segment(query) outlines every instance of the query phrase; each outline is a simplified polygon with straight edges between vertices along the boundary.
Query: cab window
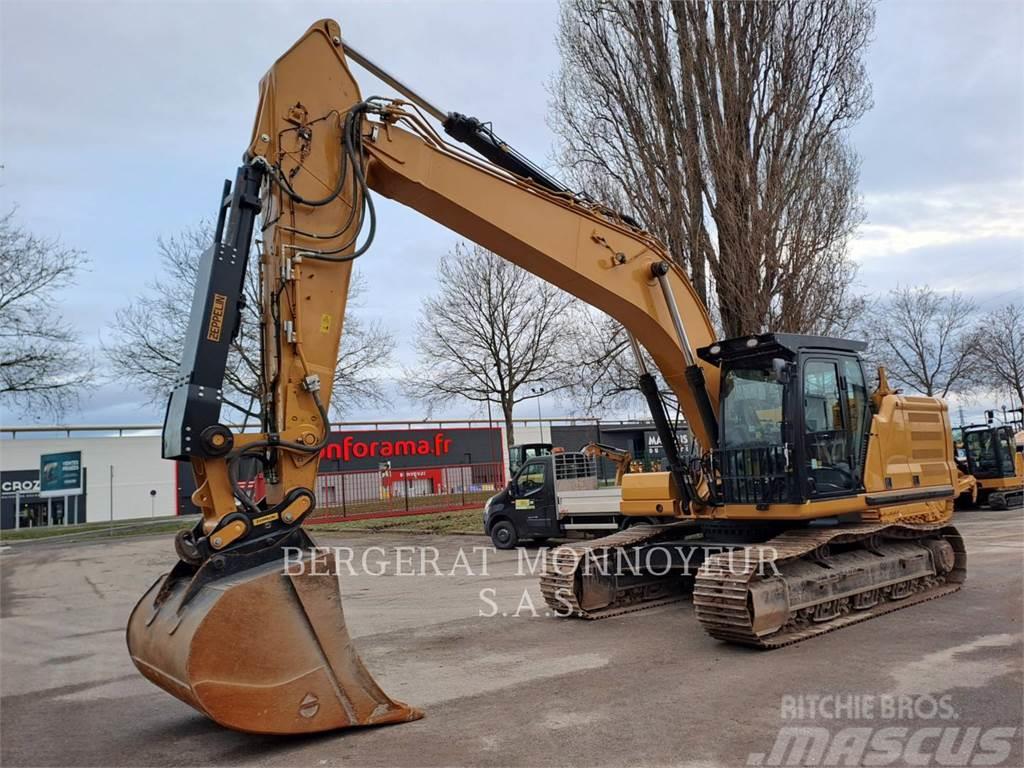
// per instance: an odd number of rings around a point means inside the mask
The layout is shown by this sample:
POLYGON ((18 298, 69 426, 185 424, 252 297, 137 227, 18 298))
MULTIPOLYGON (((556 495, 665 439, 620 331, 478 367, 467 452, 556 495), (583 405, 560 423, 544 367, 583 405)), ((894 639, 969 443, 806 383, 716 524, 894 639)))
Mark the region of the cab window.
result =
POLYGON ((818 433, 843 430, 843 426, 836 366, 834 362, 818 361, 811 360, 805 367, 804 392, 805 425, 808 433, 818 433))
POLYGON ((990 476, 997 471, 994 445, 992 439, 992 432, 988 429, 981 429, 967 432, 964 437, 965 447, 972 473, 984 473, 990 476))
POLYGON ((722 390, 722 447, 726 449, 783 446, 782 431, 784 389, 782 384, 775 380, 770 370, 763 368, 732 368, 725 373, 722 390))
POLYGON ((544 487, 547 477, 548 466, 547 462, 529 462, 523 466, 517 478, 517 484, 521 494, 526 495, 530 494, 544 487))
POLYGON ((851 434, 846 424, 840 390, 840 380, 837 362, 827 360, 808 360, 804 367, 803 393, 804 399, 805 452, 808 477, 811 482, 812 493, 819 495, 847 491, 855 486, 854 475, 855 469, 851 460, 851 434))
POLYGON ((1015 448, 1013 444, 1012 433, 1010 429, 1001 429, 998 435, 1000 472, 1002 476, 1007 477, 1013 476, 1015 470, 1014 461, 1015 448))
POLYGON ((865 445, 864 435, 870 417, 868 395, 862 368, 858 360, 846 358, 842 361, 843 375, 846 385, 846 395, 850 422, 848 452, 855 477, 861 478, 864 459, 863 453, 865 445))

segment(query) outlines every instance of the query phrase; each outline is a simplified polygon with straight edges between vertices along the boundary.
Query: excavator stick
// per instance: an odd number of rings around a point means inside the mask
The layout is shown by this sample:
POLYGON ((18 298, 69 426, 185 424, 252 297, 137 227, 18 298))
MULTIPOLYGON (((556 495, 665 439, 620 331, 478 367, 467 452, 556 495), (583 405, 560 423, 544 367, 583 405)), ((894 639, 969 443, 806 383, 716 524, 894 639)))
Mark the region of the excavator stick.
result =
POLYGON ((354 726, 406 722, 423 717, 420 711, 388 697, 365 668, 349 637, 342 609, 338 575, 334 558, 311 547, 309 538, 300 528, 269 558, 266 552, 241 552, 215 557, 196 569, 181 561, 176 568, 156 581, 135 607, 128 623, 127 638, 132 660, 143 676, 221 725, 240 731, 264 734, 303 734, 354 726))
POLYGON ((355 726, 404 722, 421 718, 421 712, 386 696, 362 663, 346 630, 336 564, 317 550, 301 526, 314 507, 318 458, 330 432, 328 412, 355 246, 370 202, 363 187, 363 156, 355 145, 362 137, 361 97, 345 63, 337 23, 317 22, 275 63, 262 82, 254 138, 233 184, 224 184, 213 244, 201 258, 178 379, 169 399, 163 434, 163 457, 191 464, 198 488, 191 498, 204 517, 192 531, 182 531, 175 542, 180 562, 145 593, 130 617, 126 640, 133 662, 146 678, 225 727, 262 734, 302 734, 355 726), (253 237, 259 238, 262 382, 260 432, 235 432, 221 420, 226 364, 246 305, 244 288, 253 237), (242 485, 242 474, 256 462, 266 481, 266 498, 256 499, 242 485))

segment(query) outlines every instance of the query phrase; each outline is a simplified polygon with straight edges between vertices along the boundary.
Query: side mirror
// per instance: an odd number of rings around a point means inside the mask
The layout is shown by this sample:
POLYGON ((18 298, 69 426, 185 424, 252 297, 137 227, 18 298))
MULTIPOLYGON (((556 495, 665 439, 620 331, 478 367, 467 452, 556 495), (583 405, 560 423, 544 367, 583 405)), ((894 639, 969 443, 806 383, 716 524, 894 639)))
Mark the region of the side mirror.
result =
POLYGON ((514 479, 509 481, 508 486, 508 490, 510 495, 514 497, 519 494, 519 490, 518 485, 514 479))
POLYGON ((790 381, 790 365, 785 359, 779 358, 772 358, 772 370, 775 381, 780 384, 788 384, 790 381))

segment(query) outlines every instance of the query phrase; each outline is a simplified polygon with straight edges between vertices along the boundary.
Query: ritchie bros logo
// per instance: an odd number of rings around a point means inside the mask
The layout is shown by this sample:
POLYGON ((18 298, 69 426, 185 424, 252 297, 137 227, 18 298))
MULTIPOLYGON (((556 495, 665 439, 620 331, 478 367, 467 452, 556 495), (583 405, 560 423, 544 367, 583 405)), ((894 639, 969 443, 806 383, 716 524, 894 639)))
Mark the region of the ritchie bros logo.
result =
POLYGON ((379 458, 388 458, 402 456, 445 456, 451 451, 452 440, 445 438, 443 431, 433 434, 433 439, 379 440, 361 440, 347 434, 340 442, 327 445, 321 451, 321 459, 347 462, 352 459, 379 458))

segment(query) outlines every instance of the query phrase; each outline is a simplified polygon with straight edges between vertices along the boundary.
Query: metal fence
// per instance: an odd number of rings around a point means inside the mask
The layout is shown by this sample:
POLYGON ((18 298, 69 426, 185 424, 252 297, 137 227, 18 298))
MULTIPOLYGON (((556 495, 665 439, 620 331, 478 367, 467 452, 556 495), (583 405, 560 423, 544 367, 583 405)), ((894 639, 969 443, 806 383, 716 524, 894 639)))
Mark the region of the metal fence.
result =
POLYGON ((481 507, 486 500, 504 486, 506 481, 503 462, 484 463, 393 469, 381 471, 349 471, 320 473, 317 478, 317 508, 310 518, 310 522, 325 522, 372 517, 448 511, 481 507))
MULTIPOLYGON (((0 425, 0 439, 17 439, 20 434, 32 437, 54 437, 90 434, 94 436, 161 435, 162 424, 31 424, 0 425)), ((504 428, 503 419, 457 418, 445 419, 422 419, 391 420, 375 419, 359 421, 332 421, 330 425, 332 431, 347 431, 355 429, 374 429, 401 428, 408 429, 487 426, 494 428, 504 428)), ((588 426, 595 427, 634 424, 638 421, 626 419, 603 419, 595 417, 548 417, 542 418, 513 418, 513 427, 530 427, 536 425, 550 437, 550 430, 554 427, 569 426, 588 426)), ((256 432, 261 429, 258 420, 245 423, 225 423, 235 432, 256 432)))

